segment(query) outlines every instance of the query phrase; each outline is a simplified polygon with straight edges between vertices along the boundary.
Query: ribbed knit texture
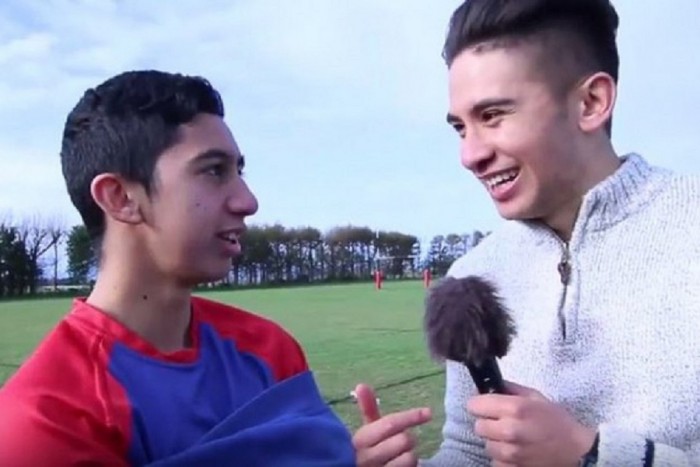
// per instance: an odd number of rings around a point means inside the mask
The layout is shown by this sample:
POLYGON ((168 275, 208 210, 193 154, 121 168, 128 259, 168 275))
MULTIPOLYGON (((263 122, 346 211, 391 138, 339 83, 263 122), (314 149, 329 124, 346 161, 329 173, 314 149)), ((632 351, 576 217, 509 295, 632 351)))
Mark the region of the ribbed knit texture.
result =
MULTIPOLYGON (((600 428, 599 466, 644 466, 645 438, 655 442, 655 467, 700 465, 700 177, 680 175, 649 165, 640 155, 626 155, 620 168, 585 195, 569 245, 572 269, 569 285, 563 286, 557 268, 566 245, 547 228, 530 223, 511 221, 484 239, 480 245, 455 262, 447 274, 457 277, 480 275, 494 281, 517 324, 518 334, 508 354, 500 363, 504 378, 536 389, 569 410, 583 425, 600 428)), ((465 411, 465 403, 477 392, 467 370, 457 363, 448 361, 445 402, 446 417, 441 448, 432 459, 421 461, 423 466, 439 467, 489 465, 480 439, 473 434, 473 418, 465 411)))

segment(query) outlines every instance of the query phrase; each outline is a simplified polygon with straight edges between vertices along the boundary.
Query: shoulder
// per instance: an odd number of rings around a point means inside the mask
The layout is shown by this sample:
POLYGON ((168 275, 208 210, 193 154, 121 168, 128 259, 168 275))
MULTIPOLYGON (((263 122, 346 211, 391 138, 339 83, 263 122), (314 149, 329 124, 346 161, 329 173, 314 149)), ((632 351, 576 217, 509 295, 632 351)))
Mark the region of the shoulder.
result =
POLYGON ((2 388, 2 392, 24 397, 37 396, 45 392, 55 393, 59 392, 74 393, 83 389, 88 393, 94 389, 88 386, 94 385, 93 374, 98 367, 106 371, 108 348, 103 341, 104 337, 99 333, 87 328, 70 314, 60 321, 43 339, 2 388))
POLYGON ((663 251, 663 260, 680 274, 684 271, 693 271, 693 276, 697 277, 698 268, 696 259, 700 253, 700 236, 698 232, 700 228, 700 175, 673 173, 667 172, 664 178, 659 180, 656 193, 630 224, 638 238, 637 245, 645 245, 648 251, 663 251))
POLYGON ((654 166, 650 166, 652 175, 644 191, 644 196, 639 197, 639 207, 634 210, 634 215, 629 217, 631 221, 628 225, 636 230, 640 237, 645 237, 652 241, 658 241, 666 238, 665 243, 673 243, 676 239, 684 245, 688 253, 700 251, 700 237, 696 234, 700 226, 700 175, 675 172, 667 169, 654 166))
POLYGON ((100 338, 78 325, 69 315, 61 320, 46 336, 22 365, 0 390, 0 436, 6 442, 0 443, 0 462, 10 458, 24 461, 44 459, 59 453, 67 458, 77 455, 94 456, 114 463, 115 459, 121 459, 127 448, 126 434, 128 427, 128 414, 114 411, 112 402, 105 396, 118 397, 120 388, 107 376, 106 353, 102 355, 100 338), (43 453, 35 448, 46 448, 43 453), (30 445, 34 450, 28 450, 30 445))
POLYGON ((670 173, 665 177, 658 201, 676 208, 676 212, 680 214, 694 214, 696 218, 700 217, 700 175, 670 173))
POLYGON ((225 304, 201 297, 193 297, 193 303, 200 320, 214 329, 221 338, 232 341, 239 351, 251 354, 266 361, 275 375, 277 380, 285 379, 308 369, 306 358, 301 346, 294 336, 278 323, 273 320, 235 306, 225 304))
POLYGON ((645 174, 647 183, 644 189, 644 196, 639 198, 647 204, 666 207, 670 205, 682 210, 689 209, 695 212, 700 212, 700 203, 697 202, 700 197, 700 174, 684 173, 650 163, 635 153, 635 162, 645 174))

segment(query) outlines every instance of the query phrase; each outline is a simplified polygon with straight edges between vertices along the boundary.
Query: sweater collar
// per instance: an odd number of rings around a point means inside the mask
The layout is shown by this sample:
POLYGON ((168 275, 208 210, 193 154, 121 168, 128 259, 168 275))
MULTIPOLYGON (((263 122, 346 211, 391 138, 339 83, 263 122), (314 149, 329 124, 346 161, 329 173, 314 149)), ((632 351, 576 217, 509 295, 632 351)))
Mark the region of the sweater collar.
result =
POLYGON ((574 228, 574 237, 579 230, 597 231, 609 228, 637 212, 653 199, 656 192, 662 188, 665 183, 663 179, 655 176, 660 170, 653 167, 642 157, 634 152, 621 157, 621 164, 615 172, 595 186, 584 196, 574 228))
MULTIPOLYGON (((570 243, 579 241, 586 233, 604 230, 611 227, 637 212, 654 199, 655 195, 666 183, 665 177, 657 176, 666 172, 662 169, 651 166, 643 157, 635 153, 630 153, 620 157, 621 164, 611 175, 594 186, 584 196, 574 226, 570 243)), ((553 233, 549 228, 537 222, 528 221, 524 223, 538 232, 544 230, 553 233)))

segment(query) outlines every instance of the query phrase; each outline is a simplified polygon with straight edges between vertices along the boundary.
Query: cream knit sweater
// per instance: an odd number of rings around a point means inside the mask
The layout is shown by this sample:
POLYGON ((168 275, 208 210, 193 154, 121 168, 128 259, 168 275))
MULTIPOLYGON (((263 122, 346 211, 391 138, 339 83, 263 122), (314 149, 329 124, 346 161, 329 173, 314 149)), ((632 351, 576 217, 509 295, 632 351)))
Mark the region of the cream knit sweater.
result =
MULTIPOLYGON (((599 466, 662 466, 675 467, 700 465, 700 177, 683 176, 649 165, 641 156, 630 153, 616 172, 586 194, 568 246, 546 228, 522 222, 507 222, 503 229, 488 236, 479 246, 455 262, 447 274, 454 276, 481 275, 494 281, 517 323, 518 333, 509 353, 500 363, 504 378, 536 389, 568 409, 582 424, 600 429, 599 466), (569 257, 570 272, 566 286, 558 266, 569 257), (647 439, 653 441, 653 461, 645 458, 647 439)), ((468 372, 459 364, 448 361, 445 401, 446 417, 441 448, 432 459, 422 460, 421 465, 434 467, 489 465, 481 441, 473 433, 473 418, 466 413, 465 403, 476 391, 468 372)))

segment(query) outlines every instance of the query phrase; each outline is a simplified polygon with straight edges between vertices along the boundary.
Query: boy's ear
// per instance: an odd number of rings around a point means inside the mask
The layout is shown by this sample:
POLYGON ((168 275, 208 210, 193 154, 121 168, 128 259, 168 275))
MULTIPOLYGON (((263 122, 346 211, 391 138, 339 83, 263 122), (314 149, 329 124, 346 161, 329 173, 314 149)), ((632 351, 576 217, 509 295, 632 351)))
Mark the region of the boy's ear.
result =
POLYGON ((137 224, 143 221, 143 218, 136 194, 136 184, 128 182, 118 175, 110 173, 104 173, 95 177, 91 184, 91 194, 96 203, 101 208, 105 215, 119 222, 130 224, 137 224))

